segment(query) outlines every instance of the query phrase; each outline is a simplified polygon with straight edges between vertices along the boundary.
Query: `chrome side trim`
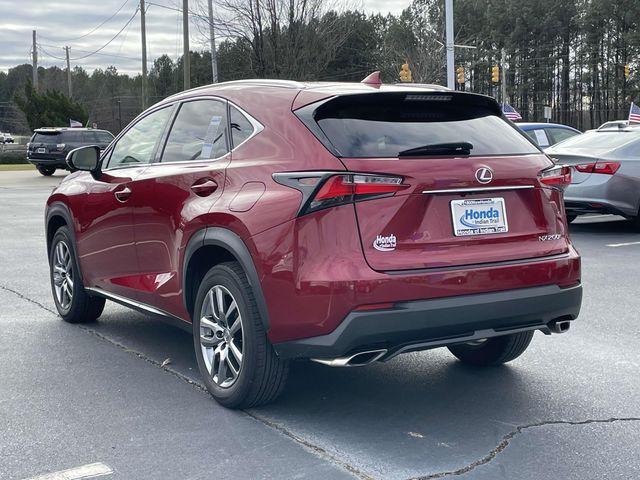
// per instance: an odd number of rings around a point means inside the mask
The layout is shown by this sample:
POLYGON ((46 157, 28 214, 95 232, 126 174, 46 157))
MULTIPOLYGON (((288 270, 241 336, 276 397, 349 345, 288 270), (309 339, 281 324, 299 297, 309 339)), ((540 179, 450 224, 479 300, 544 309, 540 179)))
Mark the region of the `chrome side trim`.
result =
POLYGON ((425 190, 421 193, 426 194, 431 194, 454 193, 464 193, 477 192, 490 191, 513 190, 533 189, 536 187, 532 185, 517 185, 515 186, 484 187, 461 188, 453 189, 431 190, 425 190))
POLYGON ((134 309, 156 315, 170 320, 172 324, 179 322, 177 325, 190 331, 191 323, 187 322, 181 318, 157 308, 141 302, 133 300, 123 296, 109 292, 97 287, 89 288, 85 287, 86 290, 96 295, 106 298, 115 302, 134 309))

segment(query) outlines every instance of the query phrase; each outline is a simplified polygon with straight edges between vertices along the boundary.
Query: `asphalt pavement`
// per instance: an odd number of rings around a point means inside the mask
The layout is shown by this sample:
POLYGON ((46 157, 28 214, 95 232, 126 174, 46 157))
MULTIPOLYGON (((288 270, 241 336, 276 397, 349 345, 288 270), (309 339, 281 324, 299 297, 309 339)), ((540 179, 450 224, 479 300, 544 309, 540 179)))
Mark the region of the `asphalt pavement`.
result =
POLYGON ((463 366, 443 349, 400 356, 390 362, 361 368, 337 369, 307 362, 294 363, 286 391, 275 404, 242 412, 232 412, 217 405, 202 388, 189 334, 109 302, 99 322, 89 325, 67 325, 56 316, 49 286, 43 223, 44 200, 63 175, 45 178, 33 171, 0 173, 0 478, 21 480, 90 464, 103 464, 107 479, 198 479, 202 478, 365 479, 579 479, 640 478, 640 304, 639 285, 640 237, 622 218, 610 216, 579 218, 570 230, 583 259, 584 299, 582 313, 567 334, 547 337, 537 332, 528 351, 508 366, 482 370, 463 366))

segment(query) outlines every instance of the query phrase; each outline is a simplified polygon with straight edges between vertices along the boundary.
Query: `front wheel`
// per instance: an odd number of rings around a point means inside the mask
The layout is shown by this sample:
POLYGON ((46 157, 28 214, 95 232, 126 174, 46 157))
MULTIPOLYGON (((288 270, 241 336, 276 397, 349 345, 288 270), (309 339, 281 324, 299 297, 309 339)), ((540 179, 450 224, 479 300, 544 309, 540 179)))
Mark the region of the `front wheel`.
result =
POLYGON ((96 320, 102 313, 105 303, 105 298, 90 296, 84 287, 79 273, 79 269, 69 231, 67 227, 60 227, 56 232, 52 240, 49 256, 51 287, 56 308, 63 320, 70 323, 82 323, 96 320))
POLYGON ((485 339, 472 342, 454 345, 448 347, 449 351, 461 361, 468 364, 479 366, 492 366, 502 364, 513 360, 521 355, 529 345, 533 337, 534 331, 528 331, 485 339))
POLYGON ((196 299, 193 324, 194 344, 198 366, 208 391, 222 405, 229 408, 246 408, 261 405, 273 400, 282 392, 288 373, 288 362, 279 358, 267 338, 255 300, 252 289, 242 268, 237 262, 226 262, 210 269, 201 282, 196 299))
POLYGON ((55 167, 45 166, 38 166, 36 167, 39 173, 44 176, 50 176, 54 174, 56 169, 55 167))

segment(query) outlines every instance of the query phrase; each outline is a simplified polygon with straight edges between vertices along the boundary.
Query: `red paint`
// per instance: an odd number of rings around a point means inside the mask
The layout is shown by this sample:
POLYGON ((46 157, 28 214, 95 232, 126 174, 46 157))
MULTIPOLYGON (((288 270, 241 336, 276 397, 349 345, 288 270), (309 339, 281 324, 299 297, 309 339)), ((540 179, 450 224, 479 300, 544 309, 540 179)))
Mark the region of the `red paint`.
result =
MULTIPOLYGON (((561 192, 542 185, 537 174, 553 164, 544 155, 451 159, 336 159, 293 114, 292 109, 333 95, 375 90, 364 84, 321 84, 311 87, 292 82, 288 87, 262 86, 236 82, 183 93, 163 101, 169 103, 199 96, 214 95, 228 99, 257 119, 265 129, 228 155, 218 160, 167 164, 159 163, 108 171, 95 180, 88 172, 69 175, 47 201, 66 203, 73 217, 81 270, 87 287, 97 287, 151 305, 190 322, 183 300, 183 275, 185 248, 194 233, 208 226, 225 227, 241 237, 253 258, 267 304, 271 325, 268 338, 275 342, 330 333, 352 309, 373 308, 404 301, 505 290, 549 284, 570 285, 580 280, 580 260, 568 237, 561 192), (387 196, 334 206, 299 217, 302 193, 272 180, 273 172, 346 171, 403 177, 402 187, 384 191, 387 196), (449 204, 461 194, 423 194, 424 190, 476 187, 475 171, 484 165, 496 172, 492 186, 532 186, 531 190, 508 190, 489 195, 469 194, 470 198, 500 196, 506 200, 509 233, 467 238, 453 236, 449 204), (380 252, 372 247, 377 235, 395 234, 398 244, 394 252, 380 252), (123 203, 116 198, 115 192, 126 187, 132 192, 123 203), (542 242, 538 236, 558 234, 558 238, 542 242)), ((405 88, 382 85, 380 91, 405 88)), ((349 195, 354 195, 354 186, 348 186, 349 195)))

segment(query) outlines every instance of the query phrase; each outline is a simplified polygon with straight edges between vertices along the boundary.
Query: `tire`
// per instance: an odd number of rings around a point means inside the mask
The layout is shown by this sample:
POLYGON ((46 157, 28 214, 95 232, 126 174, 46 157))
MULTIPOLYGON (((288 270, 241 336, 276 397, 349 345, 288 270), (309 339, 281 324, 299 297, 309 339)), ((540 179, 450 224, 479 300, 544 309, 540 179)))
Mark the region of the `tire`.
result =
POLYGON ((502 364, 513 360, 521 355, 528 347, 533 337, 534 331, 527 331, 518 333, 485 339, 482 343, 468 343, 453 345, 448 347, 449 351, 461 361, 464 363, 477 366, 493 366, 502 364))
POLYGON ((50 176, 54 174, 56 169, 55 167, 45 166, 41 166, 41 165, 36 167, 39 173, 44 176, 50 176))
POLYGON ((289 372, 289 362, 279 358, 267 338, 251 287, 243 270, 237 262, 227 262, 215 266, 208 271, 199 286, 194 309, 193 336, 197 362, 206 387, 216 401, 227 408, 238 409, 258 406, 273 401, 283 390, 289 372), (224 315, 220 315, 218 296, 222 297, 224 315), (236 309, 231 308, 234 301, 238 305, 236 309), (238 361, 237 351, 241 353, 241 361, 238 361))
POLYGON ((55 305, 58 312, 64 321, 71 323, 84 323, 94 321, 100 316, 104 308, 105 302, 104 298, 92 296, 86 291, 80 277, 77 259, 69 231, 67 227, 60 227, 56 232, 51 242, 49 258, 51 287, 55 305))
POLYGON ((567 223, 571 224, 577 217, 577 215, 568 214, 566 215, 567 223))

